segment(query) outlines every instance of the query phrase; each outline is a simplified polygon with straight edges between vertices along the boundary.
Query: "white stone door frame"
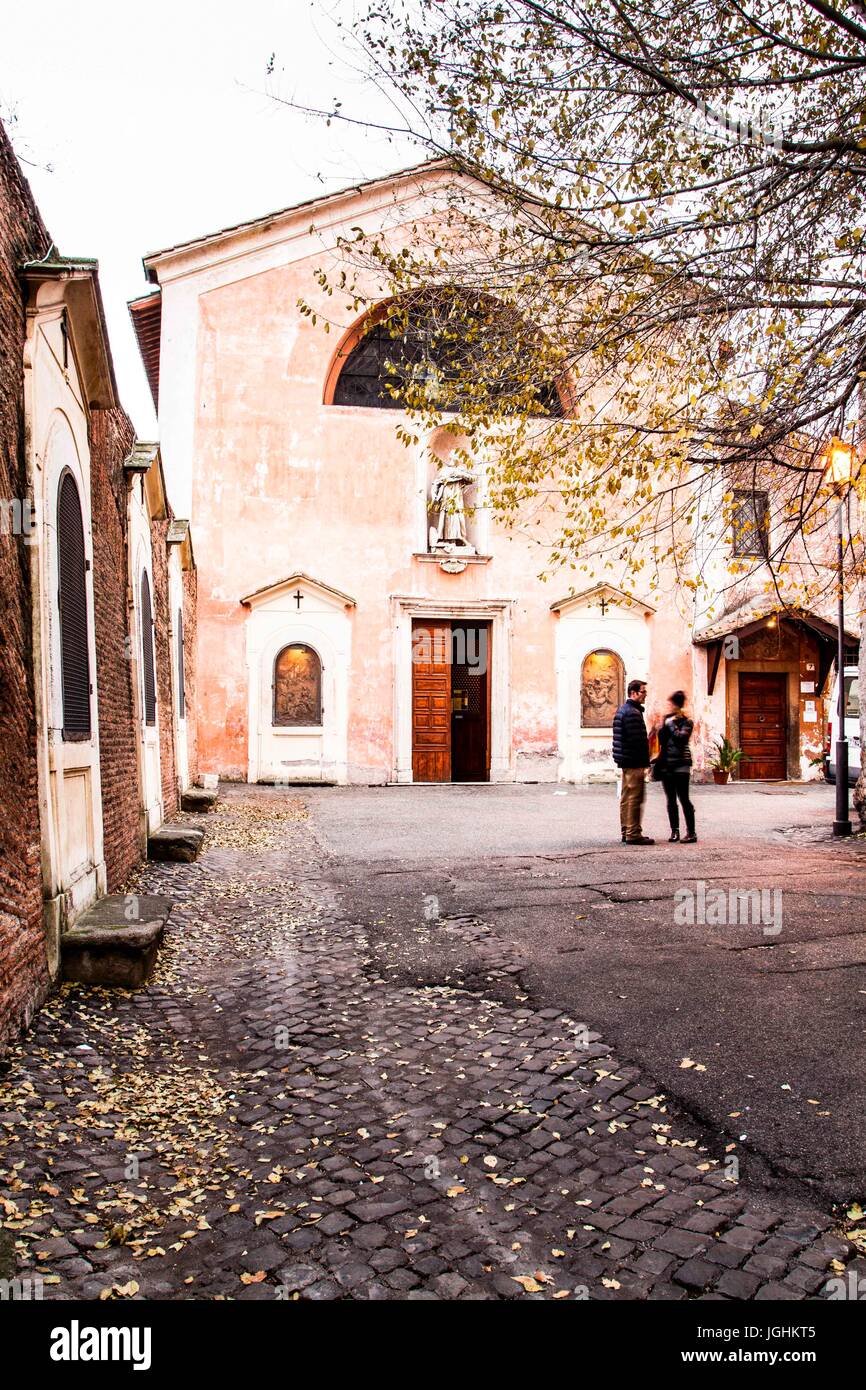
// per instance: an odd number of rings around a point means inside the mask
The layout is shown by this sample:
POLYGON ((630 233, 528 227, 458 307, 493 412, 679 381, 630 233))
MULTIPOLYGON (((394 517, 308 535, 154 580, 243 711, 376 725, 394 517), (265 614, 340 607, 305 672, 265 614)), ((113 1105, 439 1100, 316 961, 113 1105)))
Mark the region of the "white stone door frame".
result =
POLYGON ((618 656, 623 663, 626 685, 631 678, 647 678, 649 671, 651 606, 629 598, 608 585, 598 585, 582 594, 562 600, 551 608, 558 613, 555 643, 556 663, 558 740, 560 759, 558 780, 573 782, 614 780, 616 773, 610 753, 612 738, 611 728, 585 728, 581 719, 581 686, 584 660, 594 651, 607 650, 618 656), (599 600, 603 597, 611 600, 607 613, 599 611, 599 600))
POLYGON ((405 784, 412 783, 412 623, 416 619, 461 623, 486 622, 491 624, 490 713, 490 782, 514 781, 511 723, 511 648, 513 599, 451 600, 392 595, 391 600, 394 641, 394 753, 392 781, 405 784))
POLYGON ((246 654, 248 689, 248 781, 274 780, 346 783, 348 774, 348 721, 353 599, 305 575, 297 574, 241 600, 251 610, 246 621, 246 654), (318 655, 322 670, 322 724, 314 726, 273 726, 273 665, 280 650, 294 642, 308 646, 318 655), (305 607, 301 612, 294 607, 291 590, 300 589, 305 607))

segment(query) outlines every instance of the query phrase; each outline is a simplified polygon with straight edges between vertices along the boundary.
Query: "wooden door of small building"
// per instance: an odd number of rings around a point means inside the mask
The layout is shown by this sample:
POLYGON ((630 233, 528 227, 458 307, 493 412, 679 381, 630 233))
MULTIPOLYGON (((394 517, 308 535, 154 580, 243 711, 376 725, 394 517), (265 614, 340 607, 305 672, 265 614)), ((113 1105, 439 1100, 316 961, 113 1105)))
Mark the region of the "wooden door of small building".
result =
POLYGON ((451 637, 452 669, 451 696, 451 780, 461 782, 487 781, 489 777, 490 753, 490 668, 490 633, 488 624, 452 624, 451 637))
POLYGON ((412 638, 412 760, 414 782, 488 781, 490 766, 490 623, 414 620, 412 638))
POLYGON ((413 624, 412 641, 412 758, 413 780, 419 782, 446 782, 451 780, 451 631, 449 623, 415 620, 413 624))
POLYGON ((745 756, 739 767, 739 779, 744 780, 784 780, 787 776, 787 675, 783 673, 759 673, 739 672, 739 742, 745 756))

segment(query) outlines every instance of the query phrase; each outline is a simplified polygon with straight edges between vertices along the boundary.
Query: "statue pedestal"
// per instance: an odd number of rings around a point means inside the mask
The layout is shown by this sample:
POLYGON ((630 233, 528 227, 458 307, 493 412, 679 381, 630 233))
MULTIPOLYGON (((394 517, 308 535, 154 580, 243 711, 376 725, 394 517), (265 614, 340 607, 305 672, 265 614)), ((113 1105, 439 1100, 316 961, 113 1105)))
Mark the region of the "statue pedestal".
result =
POLYGON ((470 544, 446 541, 439 541, 432 545, 431 552, 439 561, 439 567, 446 573, 460 573, 466 569, 468 556, 473 558, 476 554, 475 547, 470 544))

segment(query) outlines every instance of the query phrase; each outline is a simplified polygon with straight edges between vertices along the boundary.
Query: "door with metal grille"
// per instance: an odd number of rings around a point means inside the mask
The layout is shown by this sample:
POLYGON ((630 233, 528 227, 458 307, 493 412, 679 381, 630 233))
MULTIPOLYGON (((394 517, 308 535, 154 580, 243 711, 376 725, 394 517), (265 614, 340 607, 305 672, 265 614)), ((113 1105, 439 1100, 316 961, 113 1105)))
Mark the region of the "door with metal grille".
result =
POLYGON ((489 777, 489 626, 485 624, 453 624, 451 632, 452 657, 451 702, 451 779, 456 782, 486 781, 489 777))

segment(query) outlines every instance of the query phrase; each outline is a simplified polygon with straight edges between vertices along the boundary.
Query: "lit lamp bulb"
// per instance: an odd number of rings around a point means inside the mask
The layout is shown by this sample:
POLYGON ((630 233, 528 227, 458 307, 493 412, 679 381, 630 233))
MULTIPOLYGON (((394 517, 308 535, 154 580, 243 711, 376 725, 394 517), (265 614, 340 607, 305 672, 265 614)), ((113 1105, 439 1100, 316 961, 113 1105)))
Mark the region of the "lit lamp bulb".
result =
POLYGON ((853 482, 854 468, 854 446, 835 437, 831 442, 825 466, 825 474, 834 487, 843 487, 853 482))

